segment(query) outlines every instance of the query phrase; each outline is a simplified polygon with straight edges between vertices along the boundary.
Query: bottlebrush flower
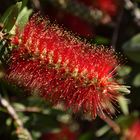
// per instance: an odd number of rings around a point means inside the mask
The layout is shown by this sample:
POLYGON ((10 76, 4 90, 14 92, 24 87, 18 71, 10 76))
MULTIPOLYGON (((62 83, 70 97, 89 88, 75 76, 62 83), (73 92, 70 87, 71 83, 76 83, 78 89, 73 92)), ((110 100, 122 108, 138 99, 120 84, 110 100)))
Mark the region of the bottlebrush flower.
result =
POLYGON ((140 121, 136 121, 136 122, 132 124, 130 128, 126 131, 125 135, 124 140, 140 140, 140 121))
POLYGON ((27 25, 25 26, 24 31, 20 34, 18 48, 13 50, 10 61, 9 66, 7 73, 6 79, 39 95, 46 99, 55 105, 61 102, 65 104, 67 108, 71 108, 75 112, 82 110, 94 118, 98 115, 101 117, 105 117, 106 115, 111 113, 114 108, 114 104, 116 104, 118 96, 120 96, 120 91, 129 92, 126 87, 117 83, 115 79, 113 79, 116 69, 119 64, 117 57, 113 49, 109 49, 102 46, 97 47, 81 41, 72 35, 56 25, 51 24, 49 20, 46 17, 46 21, 36 13, 31 19, 27 25))

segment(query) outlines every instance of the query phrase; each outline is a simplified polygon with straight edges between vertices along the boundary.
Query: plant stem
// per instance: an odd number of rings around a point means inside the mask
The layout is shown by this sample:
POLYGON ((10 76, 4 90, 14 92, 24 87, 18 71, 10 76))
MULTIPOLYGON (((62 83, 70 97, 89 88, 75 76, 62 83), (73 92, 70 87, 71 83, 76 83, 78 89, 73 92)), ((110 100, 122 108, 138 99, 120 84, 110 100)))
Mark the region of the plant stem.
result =
POLYGON ((23 123, 20 119, 18 115, 15 110, 7 100, 0 95, 0 102, 3 107, 6 108, 7 111, 13 119, 15 123, 17 128, 16 132, 19 138, 19 139, 26 140, 32 140, 32 138, 30 134, 27 129, 24 128, 23 123))

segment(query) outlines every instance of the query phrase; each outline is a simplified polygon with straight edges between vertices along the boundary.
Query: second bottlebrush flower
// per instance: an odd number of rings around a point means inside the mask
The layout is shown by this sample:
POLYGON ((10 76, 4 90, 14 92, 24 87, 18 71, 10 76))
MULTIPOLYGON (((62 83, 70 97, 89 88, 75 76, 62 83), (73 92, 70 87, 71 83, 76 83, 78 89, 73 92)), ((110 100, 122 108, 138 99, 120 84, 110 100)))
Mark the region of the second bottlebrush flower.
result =
POLYGON ((50 23, 47 17, 45 19, 41 17, 37 14, 35 14, 24 28, 23 32, 15 36, 16 43, 14 37, 12 43, 17 45, 18 47, 12 51, 6 77, 7 80, 16 84, 32 92, 36 93, 55 105, 62 102, 69 108, 75 112, 82 110, 94 118, 98 115, 102 118, 111 113, 114 112, 114 104, 116 104, 118 96, 120 96, 120 91, 129 92, 125 86, 119 84, 114 78, 114 74, 116 73, 116 69, 120 63, 113 49, 109 49, 102 46, 93 46, 84 42, 80 41, 80 39, 75 38, 72 34, 65 31, 62 28, 50 23), (18 46, 17 43, 17 36, 18 38, 18 46))

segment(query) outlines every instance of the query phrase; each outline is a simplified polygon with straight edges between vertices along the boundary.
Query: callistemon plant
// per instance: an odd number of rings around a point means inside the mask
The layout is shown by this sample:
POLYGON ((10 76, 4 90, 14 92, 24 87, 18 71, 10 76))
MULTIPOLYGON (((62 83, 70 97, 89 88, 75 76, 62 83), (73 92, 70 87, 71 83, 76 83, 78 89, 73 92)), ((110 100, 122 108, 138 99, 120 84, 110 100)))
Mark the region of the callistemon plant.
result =
POLYGON ((125 86, 121 85, 114 79, 114 75, 116 74, 116 70, 120 63, 116 54, 112 48, 106 48, 102 46, 96 46, 83 42, 79 38, 75 38, 71 33, 65 31, 60 27, 51 23, 48 18, 42 18, 39 14, 35 14, 26 25, 21 33, 17 33, 12 39, 12 44, 18 46, 12 50, 7 72, 6 78, 8 81, 13 83, 32 92, 32 93, 37 94, 44 98, 51 103, 55 105, 59 103, 63 103, 66 108, 70 108, 73 112, 82 111, 86 114, 90 115, 93 119, 98 115, 102 118, 112 114, 117 103, 118 97, 122 94, 119 92, 129 92, 125 86))

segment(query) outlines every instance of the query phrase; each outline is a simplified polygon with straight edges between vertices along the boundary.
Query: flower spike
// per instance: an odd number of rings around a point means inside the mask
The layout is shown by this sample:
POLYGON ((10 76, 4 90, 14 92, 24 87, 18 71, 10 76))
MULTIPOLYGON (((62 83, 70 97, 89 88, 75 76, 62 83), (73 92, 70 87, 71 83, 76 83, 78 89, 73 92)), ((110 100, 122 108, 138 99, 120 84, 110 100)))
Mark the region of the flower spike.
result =
POLYGON ((11 56, 6 78, 10 81, 35 93, 36 93, 55 105, 61 102, 65 104, 67 108, 71 108, 75 112, 82 110, 94 118, 98 115, 103 118, 110 114, 114 112, 114 104, 116 104, 118 96, 120 96, 120 91, 123 90, 123 92, 128 92, 127 88, 119 84, 114 78, 116 71, 116 67, 118 67, 119 63, 117 56, 112 48, 107 48, 100 46, 91 45, 87 43, 83 42, 76 38, 70 33, 63 30, 63 28, 56 26, 58 25, 51 24, 48 18, 44 19, 37 14, 35 14, 28 23, 25 27, 23 32, 19 36, 19 40, 18 48, 14 49, 11 56))

